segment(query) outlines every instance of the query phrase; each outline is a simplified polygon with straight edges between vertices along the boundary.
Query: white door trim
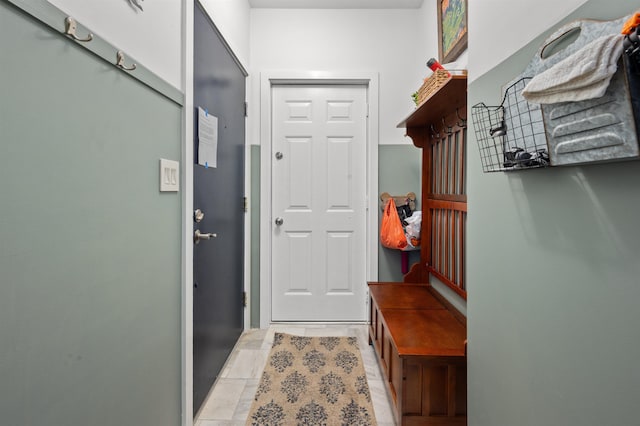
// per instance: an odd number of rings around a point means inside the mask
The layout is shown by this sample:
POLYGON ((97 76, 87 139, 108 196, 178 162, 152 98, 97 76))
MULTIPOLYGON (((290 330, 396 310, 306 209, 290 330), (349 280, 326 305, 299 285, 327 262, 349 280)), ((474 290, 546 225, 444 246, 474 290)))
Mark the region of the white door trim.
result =
POLYGON ((272 85, 321 84, 340 84, 361 85, 366 87, 369 110, 367 128, 367 179, 366 272, 366 281, 377 281, 378 269, 378 210, 378 152, 379 130, 378 126, 379 96, 379 74, 374 72, 329 72, 307 71, 268 71, 260 74, 260 133, 261 155, 261 179, 260 259, 260 328, 268 327, 271 322, 271 198, 272 191, 271 184, 271 119, 272 85))
POLYGON ((192 124, 194 119, 193 72, 194 2, 183 2, 183 14, 182 23, 183 29, 182 40, 183 52, 182 62, 183 85, 182 89, 185 95, 183 110, 182 170, 180 178, 182 183, 182 257, 181 261, 182 293, 181 356, 182 382, 181 397, 182 419, 181 426, 193 426, 193 238, 193 169, 194 149, 193 145, 194 129, 192 124))

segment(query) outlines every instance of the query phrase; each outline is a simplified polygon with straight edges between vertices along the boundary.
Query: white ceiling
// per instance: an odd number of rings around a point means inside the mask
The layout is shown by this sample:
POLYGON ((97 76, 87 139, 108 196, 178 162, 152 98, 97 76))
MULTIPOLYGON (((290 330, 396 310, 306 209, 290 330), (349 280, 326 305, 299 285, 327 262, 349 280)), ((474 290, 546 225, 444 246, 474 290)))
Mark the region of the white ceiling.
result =
POLYGON ((417 9, 421 7, 424 0, 249 0, 249 3, 252 8, 273 8, 296 9, 417 9))

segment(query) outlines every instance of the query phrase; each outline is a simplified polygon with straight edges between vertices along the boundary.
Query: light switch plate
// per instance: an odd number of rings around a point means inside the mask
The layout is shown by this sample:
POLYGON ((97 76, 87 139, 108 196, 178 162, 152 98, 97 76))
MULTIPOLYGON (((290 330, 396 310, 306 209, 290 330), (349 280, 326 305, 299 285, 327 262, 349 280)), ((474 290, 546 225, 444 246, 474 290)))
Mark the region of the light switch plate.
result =
POLYGON ((160 159, 160 192, 175 192, 179 191, 179 162, 165 159, 160 159))

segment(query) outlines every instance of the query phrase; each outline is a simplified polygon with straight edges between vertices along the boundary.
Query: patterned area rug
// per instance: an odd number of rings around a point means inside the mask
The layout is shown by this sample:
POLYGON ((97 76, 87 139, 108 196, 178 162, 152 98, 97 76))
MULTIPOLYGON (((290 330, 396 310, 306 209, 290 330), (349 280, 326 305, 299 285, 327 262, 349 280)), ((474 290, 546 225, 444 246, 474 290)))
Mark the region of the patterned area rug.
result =
POLYGON ((294 425, 376 425, 374 412, 365 372, 356 337, 307 337, 276 333, 273 345, 253 403, 246 424, 259 426, 294 425))

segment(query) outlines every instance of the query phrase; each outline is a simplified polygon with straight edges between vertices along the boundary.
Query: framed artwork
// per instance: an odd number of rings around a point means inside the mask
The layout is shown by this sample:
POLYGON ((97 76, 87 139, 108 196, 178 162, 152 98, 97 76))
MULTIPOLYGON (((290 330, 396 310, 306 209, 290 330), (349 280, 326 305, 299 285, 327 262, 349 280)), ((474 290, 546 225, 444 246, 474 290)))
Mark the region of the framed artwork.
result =
POLYGON ((438 40, 439 56, 440 62, 445 63, 454 61, 467 47, 468 34, 467 27, 467 0, 437 0, 438 9, 437 13, 438 25, 438 40))

